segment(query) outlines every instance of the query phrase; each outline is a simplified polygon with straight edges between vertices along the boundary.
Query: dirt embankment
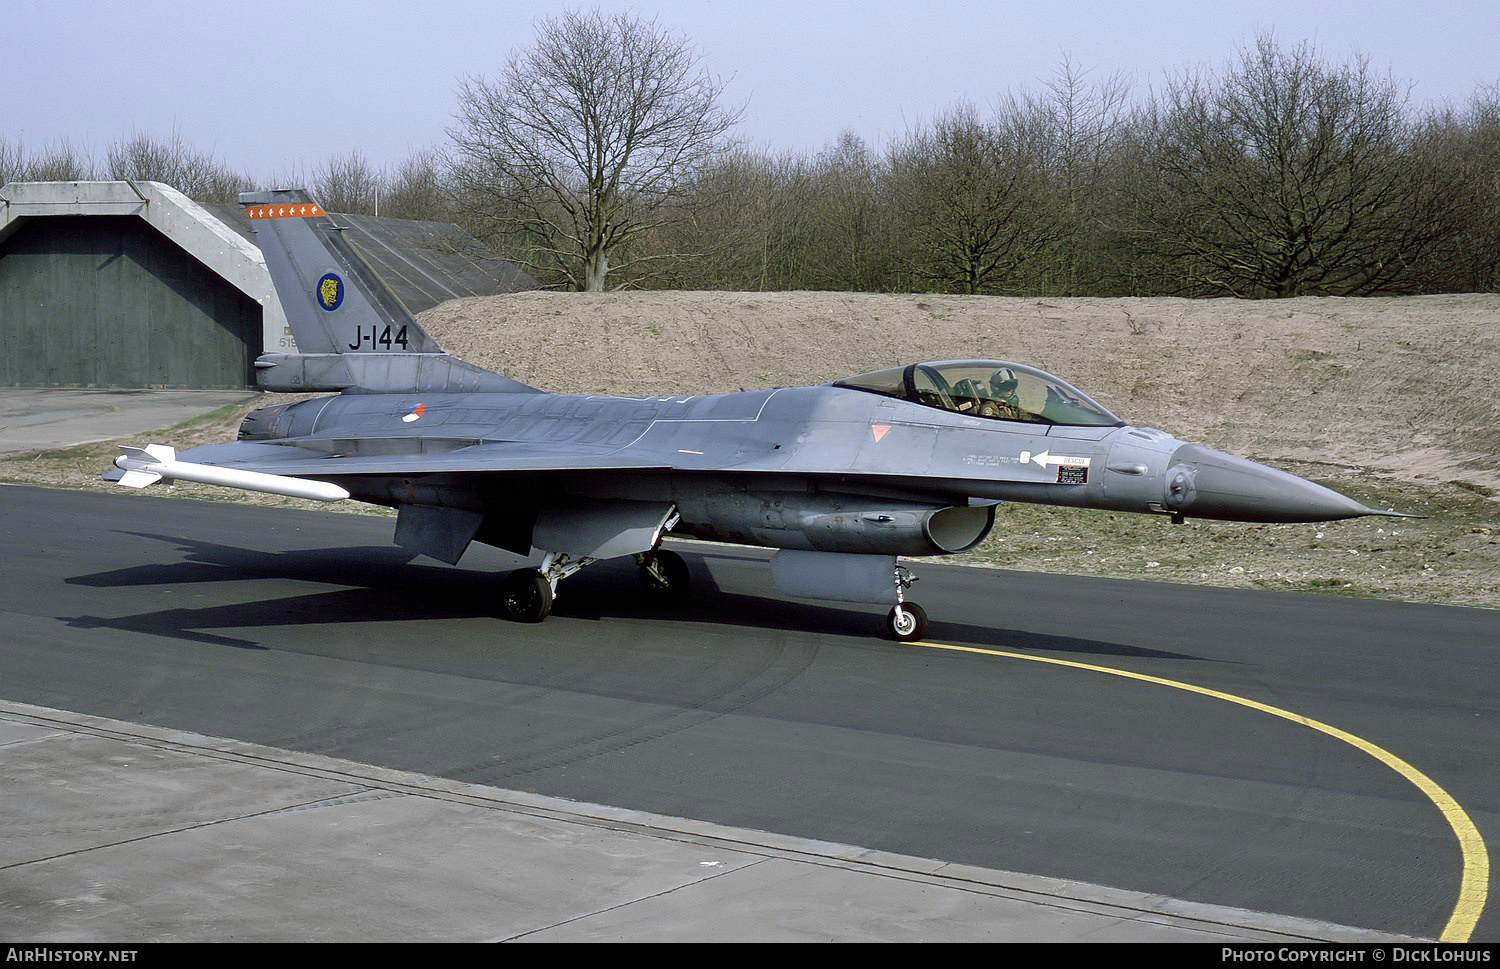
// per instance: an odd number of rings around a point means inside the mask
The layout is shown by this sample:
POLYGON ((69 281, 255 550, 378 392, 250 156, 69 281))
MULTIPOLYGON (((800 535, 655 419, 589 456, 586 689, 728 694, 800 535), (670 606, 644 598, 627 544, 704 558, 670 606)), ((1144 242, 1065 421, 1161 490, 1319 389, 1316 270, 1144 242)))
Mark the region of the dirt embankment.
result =
POLYGON ((1427 483, 1460 479, 1500 490, 1500 295, 1352 299, 1306 298, 1284 300, 1076 299, 801 293, 644 292, 600 294, 529 293, 452 301, 422 314, 422 322, 451 353, 545 389, 568 392, 707 393, 819 382, 915 360, 978 357, 1027 362, 1066 378, 1133 423, 1157 426, 1187 439, 1254 457, 1362 466, 1427 483))
MULTIPOLYGON (((1015 504, 1004 506, 993 537, 961 560, 1024 570, 1373 596, 1500 608, 1500 295, 1256 301, 1161 299, 1056 299, 819 293, 646 292, 598 294, 527 293, 452 301, 423 313, 420 320, 451 354, 551 391, 636 394, 709 393, 811 383, 922 359, 999 358, 1034 364, 1078 385, 1127 420, 1276 465, 1323 482, 1367 503, 1425 515, 1420 521, 1370 518, 1324 525, 1247 525, 1193 522, 1176 528, 1153 516, 1103 514, 1015 504)), ((0 479, 94 488, 115 450, 96 445, 0 461, 0 479)), ((241 414, 236 411, 161 436, 182 448, 232 439, 241 414)), ((183 484, 181 494, 290 504, 297 502, 183 484)))

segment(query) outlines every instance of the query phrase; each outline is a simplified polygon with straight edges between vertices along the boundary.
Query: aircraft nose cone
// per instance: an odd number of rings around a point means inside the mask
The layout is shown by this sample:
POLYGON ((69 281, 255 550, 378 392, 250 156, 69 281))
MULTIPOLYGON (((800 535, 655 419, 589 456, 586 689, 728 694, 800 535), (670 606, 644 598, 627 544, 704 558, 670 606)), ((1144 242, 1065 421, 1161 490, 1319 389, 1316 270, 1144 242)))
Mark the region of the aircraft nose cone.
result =
POLYGON ((1188 443, 1174 451, 1166 473, 1167 496, 1164 503, 1172 510, 1193 517, 1250 522, 1300 522, 1329 521, 1373 514, 1372 510, 1341 494, 1297 476, 1241 458, 1188 443))

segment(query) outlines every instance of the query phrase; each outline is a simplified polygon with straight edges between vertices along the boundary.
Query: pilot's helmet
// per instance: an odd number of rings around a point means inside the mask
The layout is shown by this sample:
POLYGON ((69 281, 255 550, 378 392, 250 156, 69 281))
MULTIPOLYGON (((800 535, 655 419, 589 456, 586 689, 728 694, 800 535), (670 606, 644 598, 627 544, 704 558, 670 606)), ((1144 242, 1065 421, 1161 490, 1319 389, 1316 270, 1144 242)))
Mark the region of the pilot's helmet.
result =
POLYGON ((994 394, 1000 397, 1013 395, 1016 391, 1018 382, 1015 372, 1010 367, 1003 367, 995 370, 992 374, 990 380, 991 388, 994 394))

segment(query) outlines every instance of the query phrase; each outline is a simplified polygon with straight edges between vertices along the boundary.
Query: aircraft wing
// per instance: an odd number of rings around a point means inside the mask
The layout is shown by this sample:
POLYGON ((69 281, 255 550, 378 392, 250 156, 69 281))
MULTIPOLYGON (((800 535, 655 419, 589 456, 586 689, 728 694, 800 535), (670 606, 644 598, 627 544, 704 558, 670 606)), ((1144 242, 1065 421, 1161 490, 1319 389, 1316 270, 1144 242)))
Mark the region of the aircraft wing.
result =
POLYGON ((287 476, 408 475, 461 472, 525 472, 607 470, 667 470, 672 462, 613 446, 602 447, 573 443, 471 441, 473 440, 432 438, 361 439, 345 442, 334 439, 287 439, 283 442, 245 442, 199 447, 180 455, 182 461, 232 469, 287 476))

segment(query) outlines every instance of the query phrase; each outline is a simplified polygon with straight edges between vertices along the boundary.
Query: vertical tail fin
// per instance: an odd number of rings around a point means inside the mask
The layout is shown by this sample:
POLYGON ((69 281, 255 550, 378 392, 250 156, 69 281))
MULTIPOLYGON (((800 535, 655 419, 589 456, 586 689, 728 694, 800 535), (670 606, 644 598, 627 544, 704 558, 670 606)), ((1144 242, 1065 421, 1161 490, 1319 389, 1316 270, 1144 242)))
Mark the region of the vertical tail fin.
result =
POLYGON ((304 189, 243 193, 239 199, 250 219, 297 346, 296 354, 267 352, 256 361, 258 382, 264 389, 286 391, 355 389, 380 392, 435 391, 534 391, 526 385, 460 361, 444 352, 343 237, 343 231, 304 189))

